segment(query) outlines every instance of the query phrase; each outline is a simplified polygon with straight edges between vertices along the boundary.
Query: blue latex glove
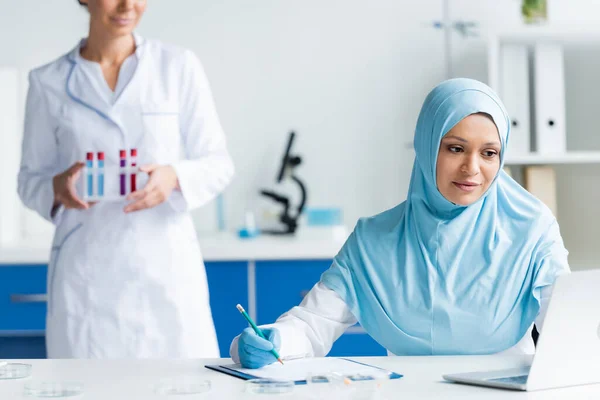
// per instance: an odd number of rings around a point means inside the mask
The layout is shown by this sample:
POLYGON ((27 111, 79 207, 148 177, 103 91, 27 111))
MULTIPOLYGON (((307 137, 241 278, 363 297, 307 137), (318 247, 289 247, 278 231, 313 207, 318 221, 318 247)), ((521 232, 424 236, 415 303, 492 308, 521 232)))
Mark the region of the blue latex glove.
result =
POLYGON ((274 348, 279 351, 281 344, 281 338, 278 330, 274 328, 261 330, 268 340, 263 339, 257 335, 251 327, 247 327, 241 334, 238 343, 238 353, 241 365, 245 368, 257 369, 273 363, 277 361, 276 357, 270 352, 274 348))

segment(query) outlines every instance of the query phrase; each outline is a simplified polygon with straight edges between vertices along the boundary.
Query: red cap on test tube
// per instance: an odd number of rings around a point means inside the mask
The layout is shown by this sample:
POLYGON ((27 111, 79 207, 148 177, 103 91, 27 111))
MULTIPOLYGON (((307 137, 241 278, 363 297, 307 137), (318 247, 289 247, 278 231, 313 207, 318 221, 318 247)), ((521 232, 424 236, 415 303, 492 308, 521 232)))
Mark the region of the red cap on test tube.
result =
POLYGON ((127 157, 127 153, 126 150, 120 150, 120 158, 123 159, 127 157))
POLYGON ((98 152, 98 160, 104 160, 104 152, 98 152))
POLYGON ((94 157, 94 153, 92 152, 87 152, 86 155, 86 160, 91 161, 93 161, 94 157))
POLYGON ((137 155, 137 149, 133 148, 135 149, 131 149, 131 155, 132 157, 136 157, 137 155))

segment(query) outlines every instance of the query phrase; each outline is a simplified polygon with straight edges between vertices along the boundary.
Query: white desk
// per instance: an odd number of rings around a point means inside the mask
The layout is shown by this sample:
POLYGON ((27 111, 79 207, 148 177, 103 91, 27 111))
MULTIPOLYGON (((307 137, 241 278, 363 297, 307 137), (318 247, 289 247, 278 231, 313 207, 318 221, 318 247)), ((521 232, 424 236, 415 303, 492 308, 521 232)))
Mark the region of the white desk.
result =
MULTIPOLYGON (((230 363, 230 359, 180 360, 158 361, 154 360, 124 361, 90 360, 23 360, 33 365, 33 376, 26 380, 0 381, 0 400, 21 399, 23 385, 27 380, 46 381, 78 381, 84 384, 83 400, 109 400, 159 399, 152 391, 152 385, 162 377, 198 375, 211 381, 213 389, 201 395, 177 397, 193 399, 217 399, 222 400, 246 398, 251 399, 267 398, 272 399, 310 399, 310 388, 306 386, 296 386, 293 396, 285 395, 252 396, 243 392, 245 381, 204 368, 206 363, 230 363)), ((600 384, 542 391, 528 393, 447 383, 441 377, 443 373, 464 372, 474 370, 519 367, 528 364, 530 358, 526 356, 470 356, 448 357, 378 357, 356 358, 361 361, 393 370, 404 375, 401 379, 391 381, 384 386, 380 399, 478 399, 595 399, 600 398, 600 384)))

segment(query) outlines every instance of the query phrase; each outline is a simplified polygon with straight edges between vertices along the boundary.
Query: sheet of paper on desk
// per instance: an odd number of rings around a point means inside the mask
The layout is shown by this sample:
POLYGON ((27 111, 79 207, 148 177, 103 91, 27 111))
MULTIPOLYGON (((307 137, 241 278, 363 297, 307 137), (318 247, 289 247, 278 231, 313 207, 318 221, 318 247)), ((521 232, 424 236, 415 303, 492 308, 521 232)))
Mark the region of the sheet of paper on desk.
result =
POLYGON ((231 365, 226 365, 225 367, 247 374, 263 378, 299 381, 304 380, 310 375, 317 375, 335 372, 343 374, 354 375, 360 374, 365 375, 387 372, 372 366, 357 363, 341 358, 334 358, 326 357, 324 358, 306 358, 288 361, 284 361, 284 365, 276 363, 257 369, 248 369, 242 368, 239 364, 231 365))

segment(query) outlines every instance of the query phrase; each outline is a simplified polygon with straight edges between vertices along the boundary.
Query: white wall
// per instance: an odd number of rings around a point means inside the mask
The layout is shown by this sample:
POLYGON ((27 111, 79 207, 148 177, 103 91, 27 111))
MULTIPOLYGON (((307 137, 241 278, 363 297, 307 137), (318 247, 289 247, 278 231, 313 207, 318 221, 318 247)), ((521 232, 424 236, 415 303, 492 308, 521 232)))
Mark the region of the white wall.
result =
MULTIPOLYGON (((0 210, 11 210, 11 212, 0 212, 0 244, 14 245, 19 242, 20 236, 18 230, 14 228, 21 222, 19 213, 14 212, 19 208, 18 197, 14 195, 17 189, 17 185, 15 177, 18 171, 18 166, 15 162, 15 158, 9 153, 5 154, 0 153, 0 187, 3 192, 9 193, 12 195, 0 195, 0 210)), ((0 132, 8 132, 15 133, 19 128, 19 107, 15 100, 19 95, 19 88, 18 84, 19 76, 19 70, 14 68, 2 68, 0 65, 0 89, 2 93, 0 96, 0 132)), ((18 145, 18 139, 14 135, 0 134, 0 149, 15 149, 18 145)))
MULTIPOLYGON (((261 186, 275 188, 274 179, 288 131, 293 128, 298 134, 295 150, 303 155, 305 163, 298 172, 308 183, 311 205, 332 205, 344 207, 346 224, 351 226, 359 216, 376 213, 402 201, 406 194, 413 154, 406 146, 412 137, 418 111, 428 90, 444 77, 443 43, 442 32, 429 28, 431 21, 441 19, 442 0, 325 0, 255 0, 164 0, 149 2, 149 9, 139 29, 141 34, 191 48, 199 55, 205 66, 238 172, 235 180, 225 193, 226 215, 229 229, 233 229, 241 222, 244 209, 261 206, 256 193, 261 186)), ((14 65, 26 70, 49 61, 72 48, 87 30, 87 14, 72 0, 0 0, 0 65, 14 65)), ((593 267, 600 256, 596 240, 600 235, 600 218, 595 202, 600 192, 595 182, 600 175, 600 166, 559 167, 559 219, 572 264, 577 267, 593 267)), ((520 23, 520 0, 450 0, 452 18, 479 22, 482 36, 464 39, 453 34, 453 58, 455 74, 487 81, 487 61, 485 31, 500 29, 520 23)), ((569 132, 573 134, 569 146, 600 145, 593 118, 598 104, 593 88, 600 58, 576 51, 567 63, 567 112, 569 132)), ((549 0, 550 23, 597 23, 600 17, 600 2, 593 0, 549 0)), ((203 232, 215 229, 214 204, 195 213, 198 229, 203 232)), ((282 190, 295 191, 287 185, 282 190)))
POLYGON ((177 1, 176 6, 153 2, 140 31, 195 49, 202 58, 215 91, 215 98, 239 173, 235 182, 224 194, 231 228, 240 222, 244 204, 236 203, 234 199, 245 199, 253 209, 258 188, 273 185, 288 131, 293 128, 298 134, 295 150, 303 154, 305 163, 298 172, 307 182, 311 205, 343 205, 347 224, 353 225, 358 216, 376 213, 397 203, 405 196, 412 156, 404 148, 405 141, 410 141, 422 97, 442 76, 441 42, 439 33, 425 25, 441 14, 440 0, 428 0, 417 3, 394 0, 363 1, 331 0, 286 1, 276 0, 248 2, 215 0, 211 1, 177 1), (193 16, 186 21, 175 24, 164 24, 165 20, 181 21, 181 13, 186 10, 193 16))
MULTIPOLYGON (((295 150, 303 155, 305 163, 297 172, 308 184, 310 205, 343 206, 346 224, 352 225, 359 216, 377 213, 402 201, 406 194, 412 157, 404 145, 411 140, 417 115, 424 96, 443 76, 441 32, 428 27, 432 20, 441 18, 441 0, 413 2, 395 0, 359 1, 354 0, 302 1, 263 0, 252 2, 228 0, 172 0, 151 2, 139 30, 141 34, 191 48, 201 57, 212 86, 217 106, 237 169, 237 177, 224 195, 228 228, 233 229, 241 222, 244 209, 257 207, 258 188, 272 186, 288 132, 292 128, 298 133, 295 150)), ((15 65, 27 69, 49 61, 70 49, 86 33, 87 15, 73 0, 18 1, 0 0, 0 35, 2 42, 0 65, 15 65)), ((214 206, 197 213, 199 231, 214 229, 214 206)))

